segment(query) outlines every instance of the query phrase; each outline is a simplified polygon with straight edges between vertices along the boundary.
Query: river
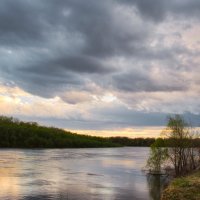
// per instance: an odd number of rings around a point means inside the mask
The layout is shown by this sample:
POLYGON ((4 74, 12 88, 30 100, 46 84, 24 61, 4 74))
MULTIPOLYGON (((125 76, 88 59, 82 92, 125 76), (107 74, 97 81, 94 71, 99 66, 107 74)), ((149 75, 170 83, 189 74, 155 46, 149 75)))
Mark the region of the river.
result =
POLYGON ((0 199, 5 200, 91 200, 159 200, 161 191, 163 186, 163 181, 158 177, 150 177, 145 175, 141 170, 144 167, 149 154, 149 148, 133 147, 126 147, 122 148, 102 148, 80 149, 43 149, 31 150, 23 149, 0 149, 0 199))

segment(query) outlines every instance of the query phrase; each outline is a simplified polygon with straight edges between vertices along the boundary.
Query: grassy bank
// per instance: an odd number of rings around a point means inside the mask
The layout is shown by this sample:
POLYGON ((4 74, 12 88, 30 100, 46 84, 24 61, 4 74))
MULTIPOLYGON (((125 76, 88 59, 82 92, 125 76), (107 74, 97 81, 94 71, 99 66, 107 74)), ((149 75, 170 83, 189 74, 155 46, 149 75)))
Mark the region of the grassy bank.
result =
POLYGON ((174 179, 167 189, 163 192, 163 195, 162 200, 200 200, 200 171, 198 171, 188 176, 174 179))

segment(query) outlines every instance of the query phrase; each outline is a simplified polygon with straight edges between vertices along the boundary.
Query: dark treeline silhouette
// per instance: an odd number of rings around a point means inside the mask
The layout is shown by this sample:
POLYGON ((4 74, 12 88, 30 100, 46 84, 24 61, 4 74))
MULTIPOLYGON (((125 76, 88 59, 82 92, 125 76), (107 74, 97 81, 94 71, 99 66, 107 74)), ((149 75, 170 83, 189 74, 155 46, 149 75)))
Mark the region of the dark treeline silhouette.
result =
POLYGON ((150 146, 156 140, 153 138, 133 138, 135 139, 124 137, 113 137, 107 138, 84 135, 78 134, 52 127, 47 127, 39 125, 35 122, 23 122, 17 119, 12 117, 0 116, 0 147, 19 148, 71 148, 94 147, 109 147, 132 146, 150 146))
MULTIPOLYGON (((63 130, 58 128, 41 126, 35 122, 24 122, 12 117, 0 116, 0 147, 19 148, 64 148, 99 147, 113 147, 128 146, 149 147, 157 140, 154 138, 139 138, 117 137, 112 137, 108 138, 98 137, 86 135, 82 135, 63 130)), ((200 139, 193 139, 193 145, 200 147, 200 139)), ((166 144, 166 140, 171 140, 169 139, 164 139, 165 141, 159 143, 162 144, 166 144)))
POLYGON ((93 147, 116 147, 121 145, 113 143, 108 139, 104 138, 91 136, 75 134, 58 128, 41 126, 34 122, 23 122, 11 117, 0 116, 0 147, 19 148, 70 148, 93 147))
POLYGON ((149 147, 155 142, 155 138, 136 138, 120 137, 112 137, 108 139, 111 141, 111 142, 121 144, 123 146, 132 146, 145 147, 149 147))

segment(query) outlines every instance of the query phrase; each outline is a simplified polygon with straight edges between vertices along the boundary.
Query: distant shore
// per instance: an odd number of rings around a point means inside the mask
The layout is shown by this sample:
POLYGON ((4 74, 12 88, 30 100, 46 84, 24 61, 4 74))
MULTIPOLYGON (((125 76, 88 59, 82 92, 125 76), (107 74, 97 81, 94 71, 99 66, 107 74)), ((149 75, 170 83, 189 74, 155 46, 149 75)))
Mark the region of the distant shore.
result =
POLYGON ((104 137, 98 137, 86 135, 82 135, 63 130, 58 128, 41 126, 35 122, 24 122, 14 118, 4 116, 0 116, 0 148, 93 148, 112 147, 135 146, 148 147, 156 140, 153 138, 135 138, 135 139, 124 137, 112 137, 108 138, 104 137))

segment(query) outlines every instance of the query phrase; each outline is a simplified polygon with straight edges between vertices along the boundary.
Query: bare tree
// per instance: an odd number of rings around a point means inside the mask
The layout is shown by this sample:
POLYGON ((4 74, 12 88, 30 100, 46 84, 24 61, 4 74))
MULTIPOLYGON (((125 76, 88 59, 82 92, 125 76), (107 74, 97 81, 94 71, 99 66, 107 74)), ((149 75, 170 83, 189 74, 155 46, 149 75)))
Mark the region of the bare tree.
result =
POLYGON ((189 172, 189 171, 194 170, 197 166, 197 152, 193 143, 193 139, 194 140, 196 135, 195 135, 191 126, 179 115, 174 115, 176 116, 169 117, 169 118, 166 130, 163 132, 165 136, 167 139, 166 141, 168 149, 168 156, 174 167, 175 171, 176 176, 182 175, 189 172))
POLYGON ((169 117, 166 129, 161 133, 164 137, 162 144, 157 140, 153 146, 152 145, 150 156, 147 164, 152 169, 156 169, 160 170, 159 165, 161 166, 164 162, 169 161, 173 166, 175 171, 175 175, 178 176, 183 175, 199 167, 200 163, 200 149, 198 137, 198 132, 187 123, 184 118, 179 115, 169 117))

